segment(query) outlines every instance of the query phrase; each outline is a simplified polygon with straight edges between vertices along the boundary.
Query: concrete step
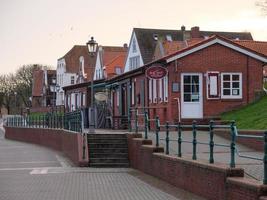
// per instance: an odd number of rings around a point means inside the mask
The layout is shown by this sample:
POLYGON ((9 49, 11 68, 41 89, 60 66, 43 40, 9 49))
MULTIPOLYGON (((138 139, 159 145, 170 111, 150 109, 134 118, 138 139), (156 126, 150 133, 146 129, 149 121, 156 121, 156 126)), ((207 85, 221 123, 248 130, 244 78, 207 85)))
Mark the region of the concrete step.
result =
POLYGON ((125 138, 89 138, 88 141, 89 145, 91 143, 127 143, 127 139, 125 138))
POLYGON ((126 168, 130 167, 129 163, 89 163, 90 168, 91 167, 94 167, 99 168, 97 167, 106 168, 126 168))
POLYGON ((108 158, 90 158, 89 164, 90 163, 128 163, 128 158, 120 158, 110 157, 108 158))
POLYGON ((93 152, 94 153, 115 153, 113 154, 118 153, 128 153, 128 148, 96 148, 90 149, 89 147, 89 154, 93 152))
POLYGON ((95 151, 92 153, 89 152, 89 157, 92 158, 107 158, 105 159, 110 158, 127 158, 128 160, 128 153, 115 153, 113 152, 109 153, 111 152, 105 153, 95 153, 95 151))
POLYGON ((94 138, 104 139, 111 138, 127 138, 126 134, 87 134, 87 138, 89 139, 94 138))
POLYGON ((127 143, 88 143, 88 148, 89 146, 90 151, 96 148, 127 148, 128 144, 127 146, 127 143))

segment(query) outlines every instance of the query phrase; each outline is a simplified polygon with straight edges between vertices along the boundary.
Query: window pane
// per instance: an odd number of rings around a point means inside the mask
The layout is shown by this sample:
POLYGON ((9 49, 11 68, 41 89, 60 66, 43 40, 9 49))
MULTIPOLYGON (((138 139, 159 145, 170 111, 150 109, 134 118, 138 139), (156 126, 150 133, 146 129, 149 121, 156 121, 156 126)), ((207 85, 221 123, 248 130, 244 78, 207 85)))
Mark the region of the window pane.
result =
POLYGON ((198 84, 199 82, 199 76, 192 76, 192 83, 198 84))
POLYGON ((230 75, 223 75, 223 80, 226 81, 230 81, 230 75))
POLYGON ((198 93, 199 91, 199 85, 192 85, 192 93, 198 93))
POLYGON ((232 89, 232 95, 239 95, 239 89, 232 89))
POLYGON ((184 85, 184 92, 186 93, 190 93, 191 92, 191 88, 190 85, 184 85))
POLYGON ((230 95, 230 89, 224 89, 223 91, 223 95, 230 95))
POLYGON ((230 82, 223 82, 223 88, 230 88, 230 82))
POLYGON ((192 101, 193 102, 199 102, 199 97, 198 93, 193 94, 191 95, 192 101))
POLYGON ((233 82, 232 84, 232 88, 239 88, 239 82, 233 82))
POLYGON ((191 94, 184 94, 184 102, 191 102, 191 94))
POLYGON ((191 84, 191 76, 184 76, 184 83, 187 84, 191 84))
POLYGON ((239 81, 239 75, 233 75, 232 78, 233 81, 239 81))

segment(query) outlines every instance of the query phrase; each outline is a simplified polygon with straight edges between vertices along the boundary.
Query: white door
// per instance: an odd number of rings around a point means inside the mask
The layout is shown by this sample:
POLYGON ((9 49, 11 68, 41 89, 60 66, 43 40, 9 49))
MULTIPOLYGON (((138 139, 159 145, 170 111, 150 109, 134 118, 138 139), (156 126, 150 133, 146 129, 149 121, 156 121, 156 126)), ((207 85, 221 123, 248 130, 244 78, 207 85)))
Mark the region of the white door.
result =
POLYGON ((181 76, 181 117, 184 118, 203 118, 203 108, 202 81, 202 74, 198 73, 182 73, 181 76))

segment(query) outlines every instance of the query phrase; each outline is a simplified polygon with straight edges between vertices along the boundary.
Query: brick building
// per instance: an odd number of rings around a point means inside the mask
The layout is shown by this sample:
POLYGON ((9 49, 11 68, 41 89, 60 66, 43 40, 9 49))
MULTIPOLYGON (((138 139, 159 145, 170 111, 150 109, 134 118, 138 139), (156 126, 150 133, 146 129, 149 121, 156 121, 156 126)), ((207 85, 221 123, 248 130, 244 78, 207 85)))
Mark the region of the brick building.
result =
POLYGON ((48 111, 51 107, 55 105, 55 92, 54 87, 55 83, 53 83, 53 79, 56 80, 56 70, 38 69, 33 72, 33 76, 32 97, 32 111, 48 111))
POLYGON ((266 42, 262 42, 260 46, 257 42, 251 41, 244 44, 239 40, 232 40, 219 36, 216 35, 204 38, 185 47, 180 47, 176 45, 177 50, 171 51, 169 55, 164 54, 162 58, 157 59, 141 67, 129 71, 118 77, 113 78, 109 82, 110 85, 116 85, 113 91, 113 111, 115 115, 127 115, 129 107, 144 107, 149 108, 149 113, 151 118, 155 118, 156 115, 160 116, 161 121, 167 121, 176 122, 181 118, 182 120, 189 119, 195 119, 212 118, 219 115, 223 112, 243 106, 254 101, 258 92, 262 91, 263 67, 267 63, 266 42), (160 80, 153 80, 146 77, 145 73, 148 68, 156 65, 167 69, 168 75, 160 80), (266 49, 263 51, 258 49, 266 49))

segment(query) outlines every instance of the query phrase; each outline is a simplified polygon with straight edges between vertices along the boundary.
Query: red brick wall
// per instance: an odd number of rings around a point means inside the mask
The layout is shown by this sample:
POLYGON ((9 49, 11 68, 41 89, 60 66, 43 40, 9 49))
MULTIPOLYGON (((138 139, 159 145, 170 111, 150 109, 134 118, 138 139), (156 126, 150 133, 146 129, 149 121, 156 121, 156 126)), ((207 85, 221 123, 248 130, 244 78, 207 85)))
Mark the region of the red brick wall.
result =
MULTIPOLYGON (((173 99, 178 97, 181 98, 179 92, 175 93, 171 93, 171 87, 173 82, 177 82, 181 84, 181 73, 202 73, 203 77, 203 111, 204 117, 220 115, 220 113, 228 111, 238 107, 243 106, 252 101, 253 103, 255 92, 262 89, 262 64, 261 62, 218 44, 216 44, 177 60, 177 63, 173 62, 168 65, 169 79, 169 103, 150 104, 150 106, 159 108, 164 106, 168 106, 166 111, 158 109, 157 108, 156 113, 161 118, 169 121, 173 121, 178 118, 177 100, 173 99), (234 99, 236 100, 224 99, 208 100, 206 93, 206 78, 204 75, 207 71, 232 72, 242 72, 242 91, 243 95, 242 99, 234 99)), ((220 83, 220 76, 219 81, 220 83)))
POLYGON ((237 168, 233 169, 220 165, 203 163, 203 162, 180 158, 173 156, 169 156, 162 153, 164 149, 162 147, 158 148, 151 145, 153 143, 149 140, 143 140, 140 134, 128 134, 128 144, 130 163, 132 167, 146 173, 159 178, 175 186, 189 191, 210 200, 250 200, 257 199, 261 196, 266 195, 267 191, 263 185, 259 182, 251 181, 252 180, 243 178, 244 174, 243 169, 237 168))
POLYGON ((25 128, 17 128, 5 127, 5 138, 25 142, 37 144, 48 147, 52 148, 58 151, 62 151, 75 165, 80 166, 88 166, 88 153, 87 142, 84 143, 86 144, 85 151, 85 159, 82 158, 83 144, 83 139, 81 134, 74 133, 63 130, 55 129, 47 129, 25 128))

